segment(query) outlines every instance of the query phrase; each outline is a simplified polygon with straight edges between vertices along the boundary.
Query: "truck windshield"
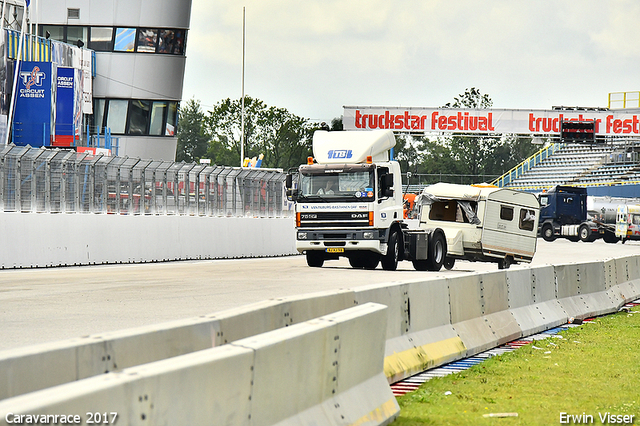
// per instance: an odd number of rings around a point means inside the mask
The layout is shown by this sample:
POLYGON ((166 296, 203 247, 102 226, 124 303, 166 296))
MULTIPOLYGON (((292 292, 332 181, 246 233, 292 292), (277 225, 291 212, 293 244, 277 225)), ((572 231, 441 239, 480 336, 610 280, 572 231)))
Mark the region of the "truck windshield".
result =
POLYGON ((374 199, 375 190, 374 185, 374 170, 365 170, 367 171, 316 173, 301 173, 298 197, 301 201, 310 202, 326 202, 345 201, 349 202, 370 201, 374 199))

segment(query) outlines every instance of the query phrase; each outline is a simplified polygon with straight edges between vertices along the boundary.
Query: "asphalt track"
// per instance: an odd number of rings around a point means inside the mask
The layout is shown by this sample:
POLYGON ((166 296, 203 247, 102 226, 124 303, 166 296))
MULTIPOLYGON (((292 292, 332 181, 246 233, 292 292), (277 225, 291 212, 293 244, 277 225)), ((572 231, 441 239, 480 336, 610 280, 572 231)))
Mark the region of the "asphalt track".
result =
MULTIPOLYGON (((323 268, 308 268, 303 255, 273 258, 197 261, 11 270, 0 270, 0 350, 140 326, 203 315, 267 299, 382 283, 448 277, 475 271, 484 272, 497 270, 497 265, 492 263, 457 262, 451 271, 443 270, 437 273, 414 271, 410 262, 401 262, 398 271, 384 271, 379 268, 373 271, 351 269, 347 260, 326 262, 323 268)), ((531 265, 558 264, 604 260, 608 258, 640 255, 640 242, 607 244, 600 240, 593 243, 571 242, 562 239, 551 243, 538 239, 538 250, 531 265)), ((511 266, 515 268, 529 267, 525 264, 511 266)))

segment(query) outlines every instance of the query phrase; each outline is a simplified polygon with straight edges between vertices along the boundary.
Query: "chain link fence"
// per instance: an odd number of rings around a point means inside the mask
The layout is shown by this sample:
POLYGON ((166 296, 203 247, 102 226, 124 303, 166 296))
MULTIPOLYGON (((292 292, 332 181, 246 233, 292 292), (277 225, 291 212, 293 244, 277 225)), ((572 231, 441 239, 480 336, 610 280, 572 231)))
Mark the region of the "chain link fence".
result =
POLYGON ((280 170, 239 168, 190 163, 180 163, 124 157, 114 157, 64 150, 56 150, 8 145, 0 149, 0 211, 10 212, 65 213, 90 213, 136 215, 171 215, 249 217, 282 217, 290 215, 284 193, 285 174, 280 170))

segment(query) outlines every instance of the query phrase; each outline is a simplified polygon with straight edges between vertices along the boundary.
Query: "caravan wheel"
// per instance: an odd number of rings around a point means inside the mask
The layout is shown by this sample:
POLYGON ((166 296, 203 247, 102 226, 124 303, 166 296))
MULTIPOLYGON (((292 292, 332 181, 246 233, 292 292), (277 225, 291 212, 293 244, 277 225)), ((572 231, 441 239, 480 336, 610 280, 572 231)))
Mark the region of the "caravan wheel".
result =
POLYGON ((503 259, 500 259, 498 262, 498 268, 502 270, 505 269, 509 269, 509 268, 514 262, 514 261, 513 257, 509 256, 507 256, 503 259))
POLYGON ((447 270, 451 270, 454 267, 455 263, 455 258, 446 257, 443 265, 447 270))

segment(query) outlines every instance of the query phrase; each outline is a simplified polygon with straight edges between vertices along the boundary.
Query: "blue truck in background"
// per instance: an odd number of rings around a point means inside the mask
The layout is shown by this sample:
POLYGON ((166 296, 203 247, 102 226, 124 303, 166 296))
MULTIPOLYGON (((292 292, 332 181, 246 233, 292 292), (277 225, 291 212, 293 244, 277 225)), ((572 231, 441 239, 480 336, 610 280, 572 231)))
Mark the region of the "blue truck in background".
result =
POLYGON ((539 195, 540 207, 538 234, 546 241, 553 241, 557 238, 564 238, 574 241, 592 242, 602 237, 607 243, 616 243, 620 240, 615 233, 615 218, 613 223, 607 223, 605 216, 597 213, 590 215, 588 210, 587 201, 588 197, 586 188, 559 185, 539 195))

